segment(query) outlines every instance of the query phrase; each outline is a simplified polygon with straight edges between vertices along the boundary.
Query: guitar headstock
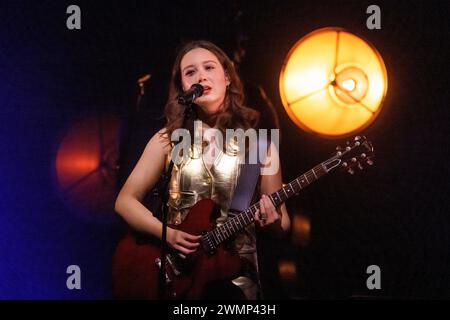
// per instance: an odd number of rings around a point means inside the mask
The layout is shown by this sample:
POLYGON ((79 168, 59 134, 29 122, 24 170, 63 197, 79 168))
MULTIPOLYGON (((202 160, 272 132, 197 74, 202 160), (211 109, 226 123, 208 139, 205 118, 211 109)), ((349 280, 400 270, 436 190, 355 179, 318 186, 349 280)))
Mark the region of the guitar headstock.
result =
POLYGON ((373 165, 374 150, 373 146, 371 142, 367 140, 365 136, 355 136, 354 139, 346 142, 345 146, 338 146, 336 149, 336 153, 334 156, 324 163, 326 169, 329 171, 337 167, 339 167, 344 170, 353 175, 356 169, 363 170, 366 164, 370 166, 373 165))

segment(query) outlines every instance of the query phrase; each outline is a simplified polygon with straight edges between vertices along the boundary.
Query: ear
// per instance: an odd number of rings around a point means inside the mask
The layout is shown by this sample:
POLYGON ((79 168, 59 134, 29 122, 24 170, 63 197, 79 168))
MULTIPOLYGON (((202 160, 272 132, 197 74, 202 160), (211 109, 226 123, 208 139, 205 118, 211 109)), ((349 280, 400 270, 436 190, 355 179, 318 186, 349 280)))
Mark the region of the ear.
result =
POLYGON ((231 84, 229 76, 227 72, 225 72, 225 76, 226 84, 227 87, 231 84))

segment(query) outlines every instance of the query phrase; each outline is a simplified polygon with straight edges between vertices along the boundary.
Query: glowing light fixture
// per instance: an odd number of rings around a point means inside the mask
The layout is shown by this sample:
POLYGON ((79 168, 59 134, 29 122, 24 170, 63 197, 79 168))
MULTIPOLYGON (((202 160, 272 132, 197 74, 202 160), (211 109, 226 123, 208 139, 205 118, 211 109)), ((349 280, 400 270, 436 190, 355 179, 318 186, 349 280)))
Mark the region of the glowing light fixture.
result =
POLYGON ((58 189, 62 197, 69 206, 84 217, 105 222, 108 217, 113 217, 114 209, 114 201, 117 195, 116 187, 119 151, 119 137, 121 125, 121 120, 113 115, 98 116, 86 119, 81 122, 75 124, 67 130, 59 145, 54 163, 55 175, 58 189))
POLYGON ((298 126, 306 131, 328 137, 341 137, 353 134, 361 130, 373 122, 379 113, 387 90, 387 72, 382 58, 376 49, 371 44, 355 35, 340 28, 323 28, 315 31, 301 38, 293 47, 288 54, 283 65, 279 82, 281 98, 285 109, 292 121, 298 126))

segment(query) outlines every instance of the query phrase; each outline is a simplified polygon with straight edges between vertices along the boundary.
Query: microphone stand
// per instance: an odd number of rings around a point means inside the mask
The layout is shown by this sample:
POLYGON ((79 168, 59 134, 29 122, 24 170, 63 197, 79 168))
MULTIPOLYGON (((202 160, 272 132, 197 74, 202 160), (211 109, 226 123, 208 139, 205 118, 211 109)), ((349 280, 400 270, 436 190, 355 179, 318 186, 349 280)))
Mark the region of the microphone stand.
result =
MULTIPOLYGON (((161 251, 160 263, 159 284, 159 294, 161 299, 167 298, 167 287, 166 285, 170 283, 170 280, 167 276, 166 271, 166 258, 168 249, 167 242, 167 224, 168 210, 169 190, 168 186, 170 181, 174 163, 172 157, 168 168, 161 176, 162 181, 160 190, 162 190, 161 195, 161 207, 162 235, 161 240, 162 244, 161 251)), ((192 104, 195 99, 195 95, 192 100, 185 108, 183 115, 183 119, 182 128, 185 128, 187 123, 187 118, 191 117, 192 111, 192 104)))

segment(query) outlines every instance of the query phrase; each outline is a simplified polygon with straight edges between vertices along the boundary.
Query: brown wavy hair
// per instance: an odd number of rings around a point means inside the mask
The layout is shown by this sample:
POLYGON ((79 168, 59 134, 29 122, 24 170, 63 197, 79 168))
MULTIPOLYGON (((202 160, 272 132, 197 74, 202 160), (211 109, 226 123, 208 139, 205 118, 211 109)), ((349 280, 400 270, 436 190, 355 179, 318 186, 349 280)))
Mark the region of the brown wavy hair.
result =
MULTIPOLYGON (((169 140, 173 131, 183 126, 183 114, 185 107, 177 103, 177 97, 183 92, 181 80, 181 72, 180 67, 181 61, 185 54, 194 49, 199 48, 205 49, 213 53, 221 64, 230 82, 225 94, 224 105, 217 117, 215 126, 224 133, 226 129, 234 129, 241 128, 245 130, 251 128, 255 128, 258 123, 259 117, 259 112, 244 105, 244 89, 239 76, 232 62, 224 51, 211 42, 203 40, 197 40, 186 43, 179 49, 173 65, 169 89, 168 99, 165 106, 166 130, 169 140)), ((191 122, 196 116, 196 106, 194 105, 194 112, 190 119, 191 122)))

